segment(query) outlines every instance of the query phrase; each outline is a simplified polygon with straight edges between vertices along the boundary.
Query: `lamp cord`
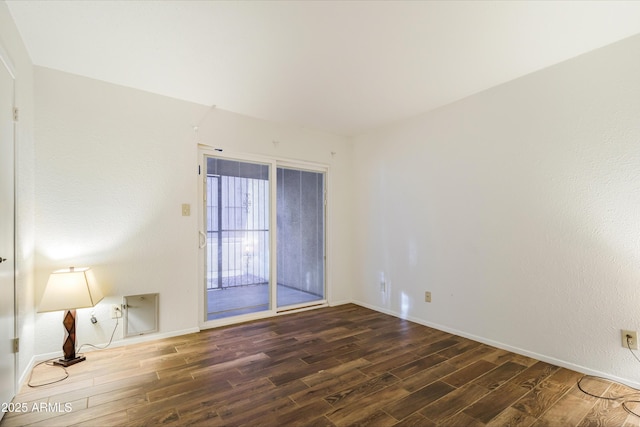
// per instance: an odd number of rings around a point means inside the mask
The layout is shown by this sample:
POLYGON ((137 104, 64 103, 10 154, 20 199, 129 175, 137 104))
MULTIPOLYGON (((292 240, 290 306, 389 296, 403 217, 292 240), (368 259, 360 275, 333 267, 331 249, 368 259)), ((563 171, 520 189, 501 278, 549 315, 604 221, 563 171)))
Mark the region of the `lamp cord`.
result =
POLYGON ((113 339, 116 331, 119 324, 119 317, 116 317, 116 325, 115 325, 108 343, 102 347, 94 345, 95 344, 85 343, 81 345, 80 345, 76 351, 76 353, 80 353, 80 351, 84 346, 88 346, 94 348, 98 350, 103 350, 107 348, 111 345, 113 339))
POLYGON ((69 374, 65 367, 61 365, 54 365, 53 362, 59 358, 52 358, 38 363, 32 368, 27 384, 30 388, 35 388, 60 382, 68 378, 69 374), (62 368, 64 372, 64 377, 44 383, 38 384, 32 384, 32 379, 33 373, 37 367, 46 363, 48 366, 57 367, 55 366, 62 368))
MULTIPOLYGON (((585 394, 600 399, 614 401, 622 400, 621 407, 628 413, 640 418, 640 415, 629 408, 628 404, 633 403, 640 403, 640 400, 630 400, 629 396, 637 396, 640 394, 640 390, 627 386, 633 390, 633 392, 628 394, 617 396, 606 396, 598 395, 588 392, 583 388, 582 381, 587 378, 593 378, 608 381, 613 384, 615 382, 601 377, 585 375, 579 379, 577 383, 578 388, 585 394)), ((640 363, 640 358, 632 351, 630 344, 630 337, 627 336, 627 347, 635 359, 640 363)))
MULTIPOLYGON (((63 381, 69 377, 69 374, 65 366, 60 365, 56 365, 52 363, 59 358, 52 358, 38 363, 32 368, 27 384, 29 387, 33 388, 40 387, 56 383, 63 381), (44 383, 38 384, 32 384, 32 378, 34 370, 39 366, 45 364, 49 366, 62 368, 64 372, 64 377, 44 383)), ((115 325, 108 343, 102 347, 97 346, 89 343, 83 344, 76 350, 76 354, 85 346, 89 346, 94 348, 97 350, 103 350, 110 346, 114 337, 116 331, 119 324, 119 318, 116 318, 116 325, 115 325)))

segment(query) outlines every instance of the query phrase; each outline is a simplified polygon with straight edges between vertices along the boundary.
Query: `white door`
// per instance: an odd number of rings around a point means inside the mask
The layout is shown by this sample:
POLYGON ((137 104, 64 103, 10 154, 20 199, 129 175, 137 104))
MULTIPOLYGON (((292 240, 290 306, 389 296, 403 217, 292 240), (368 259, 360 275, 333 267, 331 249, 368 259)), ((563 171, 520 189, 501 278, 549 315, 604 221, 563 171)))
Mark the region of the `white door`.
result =
POLYGON ((14 126, 13 119, 14 79, 0 60, 0 261, 0 325, 0 402, 11 402, 15 392, 15 365, 16 355, 13 348, 13 342, 15 335, 15 300, 14 277, 14 126))
POLYGON ((206 245, 202 245, 206 252, 205 258, 206 278, 205 286, 206 304, 206 320, 210 321, 272 310, 271 298, 270 239, 271 221, 270 217, 271 203, 271 164, 265 163, 243 161, 209 156, 205 156, 205 201, 206 245))
POLYGON ((278 166, 277 171, 277 207, 277 303, 278 309, 295 306, 314 305, 325 302, 325 171, 319 170, 301 169, 295 166, 278 166))

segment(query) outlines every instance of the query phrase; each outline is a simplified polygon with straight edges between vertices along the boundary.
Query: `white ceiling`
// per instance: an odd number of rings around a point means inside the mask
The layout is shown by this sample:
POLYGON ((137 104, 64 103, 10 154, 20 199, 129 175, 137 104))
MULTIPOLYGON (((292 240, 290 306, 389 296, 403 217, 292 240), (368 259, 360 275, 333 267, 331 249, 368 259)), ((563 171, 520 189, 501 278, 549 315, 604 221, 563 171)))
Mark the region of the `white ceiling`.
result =
POLYGON ((423 113, 461 98, 640 32, 640 1, 604 1, 276 1, 22 1, 6 1, 34 64, 270 120, 352 136, 390 122, 423 113))

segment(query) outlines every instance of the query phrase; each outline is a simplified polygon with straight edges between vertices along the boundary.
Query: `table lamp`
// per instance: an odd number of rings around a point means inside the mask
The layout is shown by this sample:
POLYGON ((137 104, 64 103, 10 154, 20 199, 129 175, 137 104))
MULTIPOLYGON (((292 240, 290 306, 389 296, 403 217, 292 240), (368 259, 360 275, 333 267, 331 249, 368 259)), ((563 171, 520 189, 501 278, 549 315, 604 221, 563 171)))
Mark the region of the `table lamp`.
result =
POLYGON ((83 356, 76 356, 76 334, 75 327, 76 309, 96 306, 99 301, 103 299, 103 295, 98 286, 92 271, 88 268, 71 268, 54 271, 50 276, 39 306, 38 312, 65 311, 63 319, 63 325, 65 329, 65 337, 63 343, 63 349, 64 357, 53 363, 63 366, 69 366, 87 359, 83 356))

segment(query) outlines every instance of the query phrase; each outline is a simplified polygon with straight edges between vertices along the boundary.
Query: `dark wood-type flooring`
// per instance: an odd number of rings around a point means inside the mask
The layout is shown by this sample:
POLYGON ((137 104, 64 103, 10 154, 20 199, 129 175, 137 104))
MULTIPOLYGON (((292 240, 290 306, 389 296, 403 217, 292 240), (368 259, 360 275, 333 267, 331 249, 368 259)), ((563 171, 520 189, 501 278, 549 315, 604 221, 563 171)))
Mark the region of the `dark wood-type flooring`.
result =
MULTIPOLYGON (((582 375, 578 373, 354 305, 350 304, 299 313, 167 339, 87 353, 87 361, 68 368, 69 378, 59 383, 38 388, 23 387, 14 402, 27 411, 6 413, 0 426, 182 426, 186 425, 225 426, 437 426, 638 426, 640 419, 626 412, 619 401, 597 399, 583 394, 575 385, 582 375)), ((633 392, 626 387, 599 379, 589 379, 583 383, 593 393, 618 395, 633 392)), ((61 376, 61 369, 43 365, 35 369, 32 382, 45 381, 61 376)))

